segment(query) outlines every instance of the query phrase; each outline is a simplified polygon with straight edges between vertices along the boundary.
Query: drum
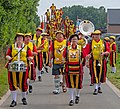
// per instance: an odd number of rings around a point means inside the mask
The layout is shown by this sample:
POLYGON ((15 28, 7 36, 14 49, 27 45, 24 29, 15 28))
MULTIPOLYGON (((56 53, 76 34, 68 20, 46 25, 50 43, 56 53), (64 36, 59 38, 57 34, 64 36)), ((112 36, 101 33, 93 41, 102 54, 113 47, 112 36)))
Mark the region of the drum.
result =
POLYGON ((9 62, 8 69, 10 72, 26 72, 27 67, 25 63, 22 61, 15 61, 10 63, 9 62))

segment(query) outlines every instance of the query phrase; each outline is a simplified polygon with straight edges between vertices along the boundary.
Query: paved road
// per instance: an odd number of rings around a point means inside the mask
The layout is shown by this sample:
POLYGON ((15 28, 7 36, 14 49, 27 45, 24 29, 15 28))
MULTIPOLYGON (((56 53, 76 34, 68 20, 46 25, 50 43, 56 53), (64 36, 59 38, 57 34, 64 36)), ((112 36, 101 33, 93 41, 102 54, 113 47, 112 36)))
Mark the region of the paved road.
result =
MULTIPOLYGON (((51 74, 52 73, 46 74, 46 73, 42 75, 43 81, 41 82, 40 83, 37 79, 36 81, 33 85, 34 90, 32 94, 28 94, 27 97, 28 101, 28 105, 26 106, 22 105, 21 98, 20 90, 18 93, 17 103, 18 103, 16 107, 12 108, 15 109, 72 109, 70 108, 79 109, 120 109, 120 97, 117 96, 113 91, 107 84, 103 84, 102 87, 103 93, 96 96, 92 94, 94 89, 93 90, 93 86, 89 86, 90 81, 88 71, 87 73, 87 69, 85 69, 84 78, 83 86, 84 86, 82 90, 81 89, 80 99, 80 103, 75 105, 71 107, 68 105, 69 101, 69 97, 68 92, 66 93, 62 93, 58 95, 54 95, 52 92, 54 87, 53 84, 53 78, 51 74)), ((10 107, 9 106, 11 102, 11 95, 0 107, 0 109, 13 109, 10 107)))

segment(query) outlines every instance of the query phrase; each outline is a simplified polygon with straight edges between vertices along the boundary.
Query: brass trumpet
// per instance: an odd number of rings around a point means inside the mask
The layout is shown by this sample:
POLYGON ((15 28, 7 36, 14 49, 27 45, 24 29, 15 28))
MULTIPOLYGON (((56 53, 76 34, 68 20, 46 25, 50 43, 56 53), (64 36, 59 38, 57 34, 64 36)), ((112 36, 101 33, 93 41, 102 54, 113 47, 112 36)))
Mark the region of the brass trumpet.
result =
POLYGON ((80 23, 79 28, 81 33, 85 36, 91 35, 92 32, 94 32, 95 28, 93 23, 91 21, 87 20, 84 20, 80 23))
POLYGON ((83 35, 82 39, 80 40, 82 41, 77 43, 82 46, 84 48, 85 48, 88 42, 88 40, 83 36, 88 36, 89 39, 89 35, 90 36, 93 31, 94 33, 95 28, 93 23, 91 21, 87 20, 83 20, 80 24, 79 27, 80 31, 83 35))

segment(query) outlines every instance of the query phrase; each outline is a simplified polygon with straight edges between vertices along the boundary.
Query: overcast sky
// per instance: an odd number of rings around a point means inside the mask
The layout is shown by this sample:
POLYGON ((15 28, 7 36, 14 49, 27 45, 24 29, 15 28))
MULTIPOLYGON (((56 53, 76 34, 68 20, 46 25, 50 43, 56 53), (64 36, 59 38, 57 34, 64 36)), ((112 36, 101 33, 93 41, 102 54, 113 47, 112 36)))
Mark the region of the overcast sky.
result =
POLYGON ((98 7, 103 6, 107 9, 110 8, 108 9, 113 8, 117 9, 115 8, 119 9, 118 8, 120 9, 120 0, 40 0, 39 4, 40 4, 38 8, 38 15, 43 15, 48 8, 52 5, 53 2, 58 9, 65 6, 66 6, 81 5, 85 7, 90 6, 94 6, 96 8, 100 8, 98 7))

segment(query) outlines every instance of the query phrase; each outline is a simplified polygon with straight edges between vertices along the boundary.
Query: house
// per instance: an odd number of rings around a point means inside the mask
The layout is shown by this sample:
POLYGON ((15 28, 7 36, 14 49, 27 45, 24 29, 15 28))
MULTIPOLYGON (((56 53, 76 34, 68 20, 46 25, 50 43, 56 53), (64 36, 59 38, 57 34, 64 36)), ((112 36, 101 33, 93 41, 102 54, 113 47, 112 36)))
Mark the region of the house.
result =
POLYGON ((120 9, 108 9, 107 12, 107 33, 116 33, 120 34, 120 9))

